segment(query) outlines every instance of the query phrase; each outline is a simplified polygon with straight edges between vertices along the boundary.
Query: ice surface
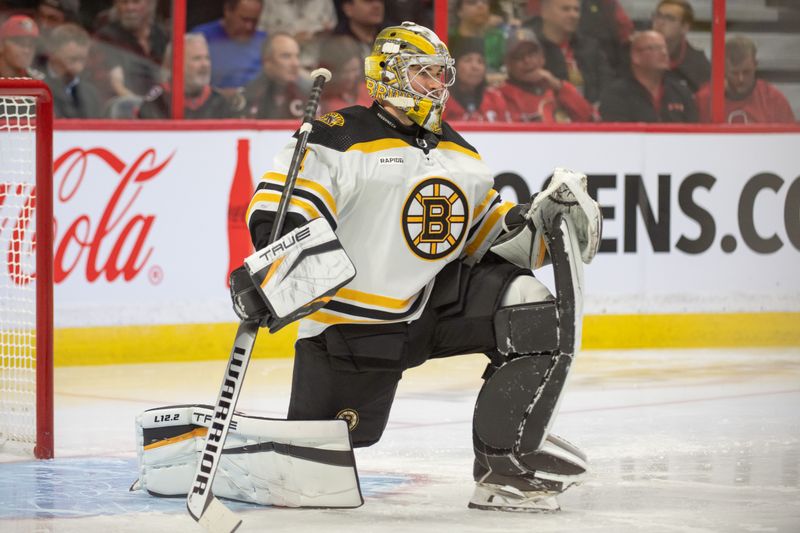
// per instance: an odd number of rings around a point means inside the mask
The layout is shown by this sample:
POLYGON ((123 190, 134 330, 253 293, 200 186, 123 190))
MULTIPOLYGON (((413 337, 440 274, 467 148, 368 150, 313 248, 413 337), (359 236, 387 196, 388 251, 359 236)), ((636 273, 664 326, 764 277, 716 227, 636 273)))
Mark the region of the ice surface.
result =
MULTIPOLYGON (((471 414, 485 360, 475 355, 431 362, 405 374, 386 433, 380 444, 356 452, 366 503, 357 510, 296 510, 229 504, 245 521, 240 531, 289 532, 505 532, 799 532, 800 523, 800 349, 584 352, 576 362, 554 431, 586 450, 592 470, 586 482, 561 496, 562 511, 554 514, 521 514, 468 510, 466 504, 472 491, 471 414)), ((0 532, 200 532, 200 527, 187 515, 183 499, 159 499, 127 490, 136 477, 134 416, 147 408, 179 403, 214 403, 225 363, 222 359, 214 362, 56 368, 56 460, 40 462, 0 452, 0 532)), ((282 416, 286 409, 291 372, 290 360, 255 360, 248 373, 240 403, 241 411, 261 416, 282 416)))

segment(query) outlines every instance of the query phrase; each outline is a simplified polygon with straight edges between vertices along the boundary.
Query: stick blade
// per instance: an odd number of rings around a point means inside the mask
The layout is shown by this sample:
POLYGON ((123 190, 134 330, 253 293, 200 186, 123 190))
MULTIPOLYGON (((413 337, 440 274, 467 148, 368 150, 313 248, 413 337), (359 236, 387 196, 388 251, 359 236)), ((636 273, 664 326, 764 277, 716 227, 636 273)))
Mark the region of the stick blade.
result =
POLYGON ((232 533, 238 529, 242 522, 240 518, 223 504, 216 497, 212 497, 207 506, 199 515, 195 513, 191 506, 187 505, 190 515, 207 531, 211 533, 232 533))

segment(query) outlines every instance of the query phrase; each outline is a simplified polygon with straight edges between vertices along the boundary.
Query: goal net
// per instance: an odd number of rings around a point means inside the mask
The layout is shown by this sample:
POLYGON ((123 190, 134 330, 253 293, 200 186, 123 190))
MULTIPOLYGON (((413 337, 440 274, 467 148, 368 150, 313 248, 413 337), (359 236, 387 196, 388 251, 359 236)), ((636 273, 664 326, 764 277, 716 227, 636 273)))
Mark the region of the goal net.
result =
POLYGON ((46 85, 39 81, 24 79, 0 79, 0 253, 3 257, 0 269, 0 451, 15 453, 21 450, 45 459, 53 456, 52 352, 52 100, 46 85))

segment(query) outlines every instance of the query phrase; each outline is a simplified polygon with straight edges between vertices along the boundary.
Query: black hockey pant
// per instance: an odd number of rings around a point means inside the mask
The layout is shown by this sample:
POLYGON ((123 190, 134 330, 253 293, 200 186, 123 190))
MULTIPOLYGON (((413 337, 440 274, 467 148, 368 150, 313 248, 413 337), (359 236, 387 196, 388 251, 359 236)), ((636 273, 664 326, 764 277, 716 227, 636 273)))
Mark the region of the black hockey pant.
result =
POLYGON ((354 324, 331 326, 318 336, 299 340, 296 344, 292 389, 288 416, 289 420, 319 420, 341 418, 349 421, 354 447, 368 446, 377 442, 385 429, 397 386, 404 370, 420 365, 429 359, 472 353, 485 353, 492 359, 497 357, 493 318, 507 286, 514 277, 531 272, 504 262, 486 260, 469 269, 459 262, 452 263, 437 276, 434 290, 422 316, 413 322, 368 325, 354 324))

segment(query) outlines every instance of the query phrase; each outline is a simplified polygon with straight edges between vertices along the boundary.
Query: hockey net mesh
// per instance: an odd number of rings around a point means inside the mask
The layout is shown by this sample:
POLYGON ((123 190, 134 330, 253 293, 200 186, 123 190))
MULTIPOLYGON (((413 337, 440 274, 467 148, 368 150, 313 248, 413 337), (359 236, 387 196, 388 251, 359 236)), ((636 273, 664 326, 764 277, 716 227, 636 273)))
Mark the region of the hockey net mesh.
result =
POLYGON ((0 249, 5 267, 0 270, 0 448, 4 451, 18 450, 31 451, 36 443, 36 323, 35 232, 34 210, 36 175, 36 98, 23 96, 0 96, 0 249))

